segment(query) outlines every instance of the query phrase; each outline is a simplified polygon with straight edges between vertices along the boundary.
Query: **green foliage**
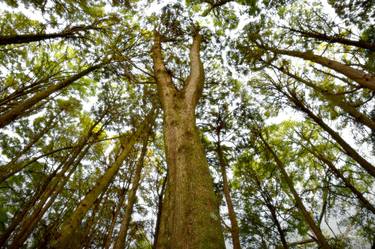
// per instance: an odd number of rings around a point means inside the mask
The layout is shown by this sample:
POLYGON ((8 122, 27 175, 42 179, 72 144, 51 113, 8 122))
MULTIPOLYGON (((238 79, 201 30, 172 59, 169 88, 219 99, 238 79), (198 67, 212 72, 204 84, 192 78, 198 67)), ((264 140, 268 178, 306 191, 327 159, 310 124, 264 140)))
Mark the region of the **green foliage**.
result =
MULTIPOLYGON (((234 206, 240 225, 240 236, 243 248, 277 248, 281 246, 281 234, 277 227, 278 221, 288 243, 309 239, 312 233, 296 204, 290 188, 278 168, 273 154, 265 146, 259 135, 267 141, 282 163, 301 199, 333 248, 357 248, 360 244, 371 245, 375 231, 374 216, 324 162, 322 157, 332 163, 361 194, 374 206, 374 179, 318 124, 307 116, 293 100, 293 96, 334 130, 368 161, 373 160, 374 131, 338 104, 342 102, 374 121, 373 91, 360 86, 353 80, 325 66, 279 53, 275 48, 320 55, 370 75, 375 73, 375 52, 371 49, 331 41, 334 37, 375 44, 373 1, 327 1, 335 9, 338 19, 328 12, 323 1, 223 0, 195 1, 100 1, 4 0, 9 11, 2 11, 0 21, 0 43, 8 37, 62 33, 66 36, 21 43, 0 44, 0 117, 20 104, 25 104, 36 95, 99 63, 104 65, 36 103, 0 131, 0 177, 9 165, 13 168, 23 166, 0 183, 0 235, 8 228, 17 213, 26 210, 26 218, 37 206, 36 202, 27 209, 27 203, 42 190, 47 182, 67 178, 59 192, 49 194, 50 205, 35 225, 24 247, 46 248, 60 225, 73 211, 117 157, 133 130, 141 126, 147 113, 152 109, 160 109, 160 100, 151 54, 154 30, 161 32, 164 61, 177 89, 182 89, 190 72, 189 49, 192 35, 199 31, 203 38, 200 55, 205 71, 205 85, 196 113, 196 124, 199 129, 222 212, 222 222, 228 223, 226 204, 223 195, 223 182, 217 150, 219 145, 223 152, 234 206), (330 36, 331 42, 307 34, 306 32, 330 36), (64 172, 65 166, 70 159, 74 164, 64 172), (86 141, 81 150, 75 153, 81 141, 86 141)), ((157 218, 168 172, 163 135, 163 121, 159 110, 150 139, 127 241, 127 248, 152 248, 157 218)), ((99 196, 96 214, 92 208, 80 222, 81 228, 72 243, 87 243, 87 248, 102 248, 106 239, 115 240, 124 212, 132 179, 143 141, 139 140, 107 189, 99 196), (115 229, 112 234, 107 234, 113 221, 115 229), (94 217, 92 227, 88 227, 90 217, 94 217), (121 196, 125 196, 123 203, 119 203, 121 196)), ((309 243, 305 248, 316 248, 316 243, 309 243)), ((229 239, 231 229, 223 229, 229 239)), ((7 243, 12 243, 18 229, 7 243)))

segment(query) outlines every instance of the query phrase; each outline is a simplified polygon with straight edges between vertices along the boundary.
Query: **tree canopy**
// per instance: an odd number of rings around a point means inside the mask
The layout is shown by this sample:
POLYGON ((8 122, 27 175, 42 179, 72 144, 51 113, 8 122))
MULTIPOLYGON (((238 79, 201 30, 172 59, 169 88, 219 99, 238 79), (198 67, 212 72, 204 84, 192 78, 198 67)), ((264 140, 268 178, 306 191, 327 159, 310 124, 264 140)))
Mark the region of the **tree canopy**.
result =
POLYGON ((373 1, 289 0, 189 0, 183 1, 95 0, 2 0, 0 7, 0 248, 130 248, 174 249, 273 248, 375 248, 375 5, 373 1))

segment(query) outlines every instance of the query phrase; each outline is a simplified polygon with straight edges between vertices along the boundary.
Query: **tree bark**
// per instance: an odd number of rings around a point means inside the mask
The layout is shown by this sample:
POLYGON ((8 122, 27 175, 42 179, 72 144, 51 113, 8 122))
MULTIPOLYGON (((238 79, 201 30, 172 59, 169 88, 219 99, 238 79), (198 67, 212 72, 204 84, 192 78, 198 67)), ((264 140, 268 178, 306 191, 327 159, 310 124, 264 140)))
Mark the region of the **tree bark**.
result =
POLYGON ((304 205, 302 200, 298 194, 295 188, 292 180, 286 171, 284 165, 277 155, 273 150, 268 143, 263 137, 261 133, 259 131, 259 137, 262 141, 267 151, 269 151, 274 159, 279 170, 288 187, 292 194, 297 207, 302 215, 304 219, 312 231, 315 235, 318 242, 321 248, 326 249, 330 249, 330 247, 327 241, 322 232, 313 219, 311 215, 304 205))
POLYGON ((196 126, 195 108, 201 95, 204 79, 204 72, 199 53, 200 51, 201 36, 197 33, 193 36, 193 42, 190 52, 190 75, 185 82, 183 89, 179 90, 173 85, 172 78, 165 67, 162 56, 160 34, 155 31, 154 43, 152 54, 154 65, 154 71, 159 95, 164 113, 164 139, 168 170, 168 180, 166 194, 163 201, 162 214, 158 239, 156 248, 163 249, 214 249, 224 248, 224 241, 217 202, 213 187, 212 179, 209 172, 208 165, 203 146, 200 139, 199 132, 196 126))

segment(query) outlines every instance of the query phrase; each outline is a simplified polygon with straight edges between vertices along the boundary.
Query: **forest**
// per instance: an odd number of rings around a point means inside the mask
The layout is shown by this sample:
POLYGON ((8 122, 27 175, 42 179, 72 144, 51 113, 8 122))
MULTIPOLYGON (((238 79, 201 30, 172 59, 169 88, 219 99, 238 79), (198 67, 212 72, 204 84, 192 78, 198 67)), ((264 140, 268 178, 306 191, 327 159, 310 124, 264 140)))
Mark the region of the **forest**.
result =
POLYGON ((116 249, 311 249, 375 249, 375 0, 369 0, 116 0, 0 0, 0 248, 87 249, 91 248, 116 249))

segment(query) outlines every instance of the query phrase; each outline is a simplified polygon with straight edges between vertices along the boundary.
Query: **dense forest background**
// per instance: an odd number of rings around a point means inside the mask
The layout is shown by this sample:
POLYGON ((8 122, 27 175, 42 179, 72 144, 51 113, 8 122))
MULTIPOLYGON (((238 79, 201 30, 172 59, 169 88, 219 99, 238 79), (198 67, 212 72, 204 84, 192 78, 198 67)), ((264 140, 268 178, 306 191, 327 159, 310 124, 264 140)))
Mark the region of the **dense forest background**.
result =
POLYGON ((249 248, 375 248, 375 237, 375 4, 374 0, 205 0, 168 1, 134 0, 1 0, 0 9, 0 248, 168 248, 172 249, 249 248))

